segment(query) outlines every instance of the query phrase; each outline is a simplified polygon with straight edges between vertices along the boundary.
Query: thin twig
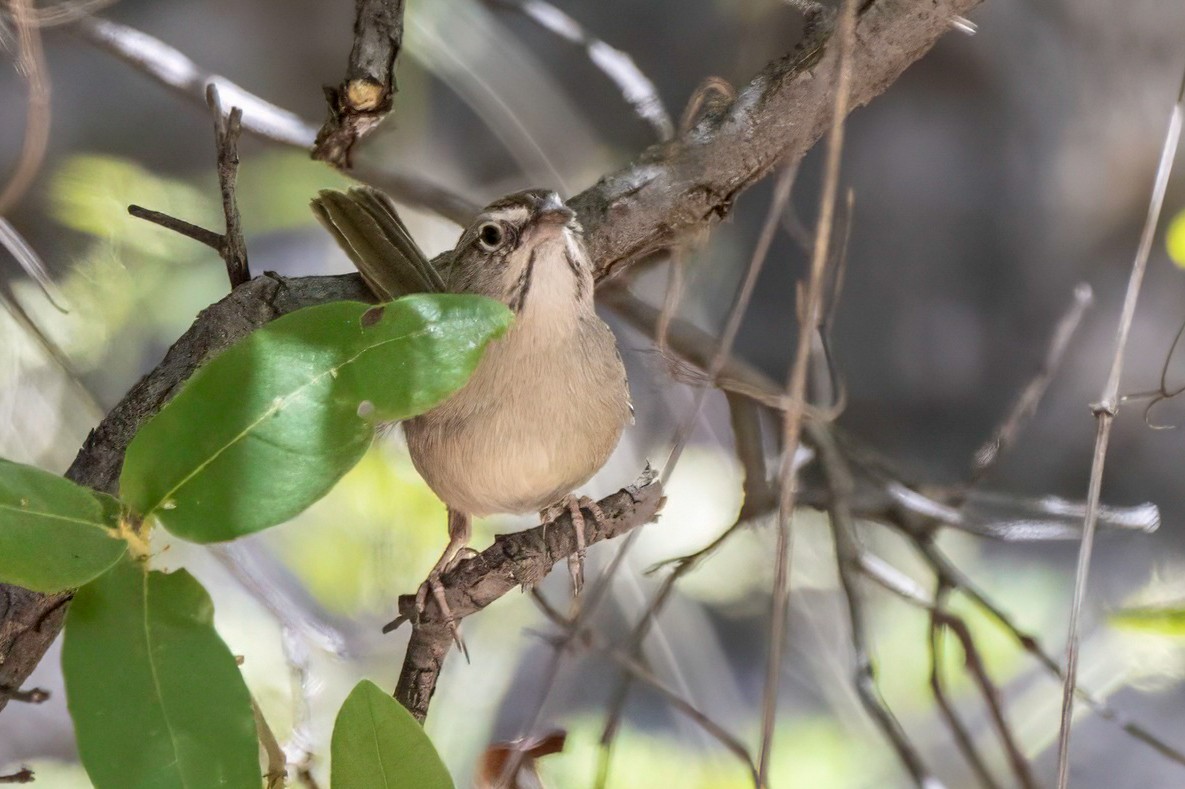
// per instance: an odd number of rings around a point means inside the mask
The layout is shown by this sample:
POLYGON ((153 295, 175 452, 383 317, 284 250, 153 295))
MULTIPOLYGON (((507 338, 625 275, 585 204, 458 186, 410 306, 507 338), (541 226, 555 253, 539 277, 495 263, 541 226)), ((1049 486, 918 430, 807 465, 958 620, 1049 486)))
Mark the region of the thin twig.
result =
POLYGON ((746 765, 756 786, 758 782, 757 769, 745 745, 703 712, 669 688, 658 678, 635 659, 610 645, 602 642, 588 628, 580 628, 577 623, 561 615, 537 591, 532 594, 540 608, 551 621, 569 634, 561 640, 566 644, 575 643, 603 654, 625 671, 635 680, 657 691, 676 709, 700 726, 746 765))
POLYGON ((783 415, 783 452, 779 477, 781 492, 778 514, 774 585, 770 619, 770 636, 763 701, 759 766, 762 787, 767 785, 772 751, 787 611, 789 606, 790 528, 796 490, 794 460, 800 441, 812 340, 819 319, 826 265, 830 251, 835 206, 839 188, 840 157, 842 153, 844 121, 847 115, 851 83, 851 54, 854 43, 856 8, 854 0, 846 0, 841 11, 837 31, 839 53, 836 67, 832 124, 828 134, 823 186, 807 289, 802 304, 796 350, 787 388, 787 408, 783 415))
MULTIPOLYGON (((742 280, 734 297, 718 347, 707 369, 707 384, 715 381, 731 356, 733 346, 777 229, 778 219, 788 199, 796 170, 792 168, 784 168, 776 181, 773 196, 759 237, 742 280)), ((696 391, 691 409, 680 423, 675 435, 670 453, 662 468, 662 478, 664 482, 669 481, 702 410, 709 389, 706 384, 696 391)))
POLYGON ((226 230, 220 234, 169 215, 133 204, 128 207, 129 214, 178 233, 214 249, 224 261, 232 290, 251 279, 235 189, 238 165, 237 142, 241 132, 242 109, 234 107, 224 116, 217 87, 212 81, 207 87, 206 95, 208 104, 213 114, 217 157, 217 170, 226 230))
POLYGON ((674 133, 674 125, 654 84, 627 53, 590 34, 580 23, 546 0, 485 0, 489 4, 517 11, 547 31, 583 48, 592 64, 615 84, 636 115, 651 126, 659 140, 670 140, 674 133))
POLYGON ((992 467, 996 460, 1015 440, 1024 422, 1034 414, 1046 390, 1056 374, 1067 346, 1075 333, 1086 311, 1093 301, 1093 293, 1088 283, 1080 283, 1074 290, 1074 300, 1071 307, 1059 322, 1053 336, 1041 369, 1025 388, 1015 402, 1006 417, 989 440, 974 453, 972 473, 972 484, 982 479, 992 467))
POLYGON ((264 776, 266 783, 266 789, 281 789, 284 785, 284 780, 287 776, 286 765, 286 757, 256 700, 252 698, 252 709, 258 738, 263 748, 267 761, 267 771, 264 776))
POLYGON ((22 768, 16 773, 5 775, 0 775, 0 784, 20 784, 33 783, 35 779, 35 774, 30 768, 22 768))
POLYGON ((341 169, 350 169, 354 146, 371 133, 391 111, 396 87, 394 72, 402 41, 404 26, 404 0, 356 0, 353 46, 351 50, 345 80, 337 87, 326 86, 324 90, 329 107, 329 116, 317 134, 311 156, 341 169))
POLYGON ((29 688, 31 689, 3 688, 1 689, 10 700, 22 703, 37 704, 45 703, 50 697, 50 691, 39 687, 29 688))
POLYGON ((954 632, 962 647, 967 668, 976 682, 989 712, 989 716, 1005 749, 1018 786, 1024 789, 1032 789, 1036 786, 1027 760, 1020 749, 1005 718, 999 692, 987 673, 985 665, 968 627, 963 620, 936 605, 931 612, 940 624, 954 632))
POLYGON ((7 215, 23 196, 33 181, 44 159, 48 146, 51 113, 50 104, 50 82, 42 48, 40 31, 35 23, 34 10, 31 0, 8 0, 9 10, 16 28, 18 45, 17 69, 27 82, 27 94, 25 128, 22 148, 15 168, 0 196, 0 216, 7 215))
MULTIPOLYGON (((105 19, 85 17, 72 27, 79 36, 192 102, 205 102, 206 85, 216 84, 224 100, 243 109, 243 131, 263 139, 307 151, 314 145, 317 127, 297 115, 249 92, 222 76, 203 69, 177 49, 139 30, 105 19)), ((347 175, 385 191, 399 202, 427 210, 460 224, 466 224, 481 208, 473 200, 421 177, 394 172, 374 163, 351 170, 347 175)))
POLYGON ((251 279, 235 190, 239 162, 237 145, 242 129, 242 108, 232 107, 228 114, 224 116, 218 89, 214 82, 206 86, 206 101, 214 117, 218 178, 226 228, 219 251, 225 262, 231 289, 251 279))
POLYGON ((1109 375, 1099 402, 1092 404, 1091 409, 1098 421, 1082 540, 1079 553, 1068 630, 1065 660, 1066 668, 1058 743, 1058 789, 1066 789, 1069 782, 1069 752, 1079 648, 1079 622, 1086 591, 1095 534, 1105 460, 1112 424, 1118 409, 1119 388, 1127 342, 1155 232, 1161 212, 1175 153, 1178 145, 1185 108, 1185 73, 1170 118, 1146 218, 1129 280, 1117 333, 1116 346, 1109 375))
POLYGON ((864 552, 857 539, 851 505, 851 498, 855 491, 855 483, 848 465, 826 426, 819 423, 808 423, 807 428, 820 453, 820 463, 825 475, 830 495, 828 512, 835 548, 838 574, 846 600, 855 662, 853 683, 865 709, 892 746, 916 785, 923 789, 931 789, 939 784, 923 761, 920 754, 882 697, 876 683, 874 666, 868 644, 867 627, 863 596, 856 577, 864 552))
MULTIPOLYGON (((937 577, 965 595, 999 624, 1017 641, 1018 645, 1054 677, 1064 682, 1066 674, 1055 658, 1041 646, 1037 636, 1022 629, 943 553, 929 540, 912 539, 913 543, 937 577)), ((1085 689, 1076 687, 1076 697, 1101 718, 1112 723, 1129 735, 1151 747, 1166 758, 1185 766, 1185 751, 1168 743, 1085 689)), ((899 523, 890 521, 890 525, 896 526, 907 536, 915 534, 899 523)))
POLYGON ((944 630, 937 614, 938 610, 945 608, 950 589, 949 585, 940 579, 934 595, 934 604, 930 611, 929 628, 930 686, 940 712, 955 740, 956 746, 985 789, 999 789, 997 785, 965 725, 959 717, 946 691, 943 679, 942 663, 944 630))
MULTIPOLYGON (((732 302, 719 343, 707 368, 706 379, 695 392, 692 405, 677 427, 668 457, 662 468, 662 482, 668 482, 698 420, 711 385, 726 365, 777 229, 778 220, 788 200, 796 169, 788 166, 779 175, 760 235, 732 302)), ((607 759, 607 754, 629 691, 629 680, 623 677, 619 682, 609 708, 609 714, 601 738, 601 759, 607 759)), ((653 615, 664 603, 674 582, 682 573, 678 571, 668 579, 635 629, 627 654, 636 656, 653 620, 653 615)), ((665 335, 670 325, 675 306, 674 287, 668 287, 667 298, 659 318, 657 333, 661 343, 665 346, 665 335)), ((672 272, 681 267, 681 262, 671 259, 672 272)), ((612 576, 607 572, 602 574, 600 583, 605 584, 612 576)), ((601 772, 607 772, 607 763, 601 772)))
POLYGON ((42 259, 28 242, 6 218, 0 216, 0 245, 15 259, 22 269, 38 286, 49 302, 55 309, 64 314, 68 311, 47 267, 42 259))
POLYGON ((223 235, 164 213, 148 209, 132 203, 127 210, 131 216, 145 220, 196 241, 220 253, 223 245, 223 235))

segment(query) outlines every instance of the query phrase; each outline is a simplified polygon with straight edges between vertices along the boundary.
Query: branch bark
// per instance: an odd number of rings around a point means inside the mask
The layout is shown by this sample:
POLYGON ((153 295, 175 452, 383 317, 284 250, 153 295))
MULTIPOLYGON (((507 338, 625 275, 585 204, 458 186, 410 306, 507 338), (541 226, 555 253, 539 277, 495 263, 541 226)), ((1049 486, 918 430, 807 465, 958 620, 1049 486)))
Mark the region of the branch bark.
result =
POLYGON ((354 39, 345 80, 337 87, 326 86, 325 93, 329 106, 329 117, 318 133, 312 154, 314 158, 344 169, 350 168, 353 147, 378 126, 391 110, 396 89, 394 69, 401 46, 404 26, 404 0, 356 0, 354 39))
MULTIPOLYGON (((727 215, 737 195, 781 163, 798 161, 831 123, 834 75, 838 60, 835 48, 822 45, 775 60, 738 93, 736 100, 721 109, 712 109, 679 139, 651 147, 629 165, 609 175, 571 201, 585 227, 585 238, 601 281, 621 272, 630 262, 671 245, 685 233, 702 228, 727 215)), ((199 364, 263 323, 299 307, 340 299, 370 299, 357 275, 286 279, 267 274, 236 288, 229 296, 202 312, 157 368, 143 378, 91 433, 66 476, 103 492, 115 493, 124 450, 137 429, 168 400, 199 364)), ((862 13, 856 27, 850 96, 853 107, 862 105, 887 88, 912 62, 924 55, 948 29, 951 16, 965 14, 982 0, 874 0, 862 13)), ((0 688, 19 688, 60 631, 70 595, 44 595, 0 585, 0 688)), ((0 710, 9 698, 0 690, 0 710)))
MULTIPOLYGON (((510 534, 498 535, 493 545, 479 555, 461 563, 442 577, 446 600, 457 621, 480 610, 519 585, 533 586, 544 578, 555 564, 577 551, 576 537, 569 514, 565 513, 553 523, 510 534)), ((440 671, 453 643, 453 637, 435 601, 430 599, 423 614, 417 618, 414 595, 404 595, 399 600, 400 617, 413 623, 411 636, 394 696, 421 722, 425 719, 440 671)), ((639 487, 627 488, 597 502, 606 516, 604 523, 586 518, 586 545, 614 538, 655 519, 664 501, 661 483, 645 482, 639 487)))

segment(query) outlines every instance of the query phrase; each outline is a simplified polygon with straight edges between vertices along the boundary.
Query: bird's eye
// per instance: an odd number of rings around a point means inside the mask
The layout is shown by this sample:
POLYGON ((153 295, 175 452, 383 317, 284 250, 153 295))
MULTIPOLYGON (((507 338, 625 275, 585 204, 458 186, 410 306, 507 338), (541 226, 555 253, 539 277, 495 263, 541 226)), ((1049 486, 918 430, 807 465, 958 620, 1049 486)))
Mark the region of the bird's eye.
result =
POLYGON ((477 235, 478 240, 482 247, 489 251, 494 251, 503 244, 505 237, 503 229, 499 223, 491 222, 487 222, 480 226, 477 235))

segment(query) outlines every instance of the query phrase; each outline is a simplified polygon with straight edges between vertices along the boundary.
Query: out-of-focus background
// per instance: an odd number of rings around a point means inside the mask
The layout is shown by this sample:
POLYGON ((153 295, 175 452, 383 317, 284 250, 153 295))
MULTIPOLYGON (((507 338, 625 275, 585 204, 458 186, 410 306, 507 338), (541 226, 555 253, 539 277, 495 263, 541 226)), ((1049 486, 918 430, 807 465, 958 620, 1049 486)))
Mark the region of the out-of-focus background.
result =
MULTIPOLYGON (((845 283, 832 348, 850 394, 840 425, 915 478, 939 484, 967 480, 972 456, 1034 373, 1078 282, 1090 283, 1097 298, 1036 416, 984 485, 1006 495, 1085 497, 1094 426, 1087 407, 1104 382, 1124 285, 1184 60, 1185 5, 1154 0, 987 1, 975 12, 976 36, 952 33, 883 95, 851 116, 842 176, 857 198, 845 283)), ((172 93, 61 27, 44 31, 53 110, 49 153, 31 191, 9 218, 49 265, 69 312, 58 313, 9 257, 0 257, 0 281, 67 355, 82 384, 73 383, 9 315, 0 314, 0 456, 62 472, 95 422, 227 286, 222 262, 212 251, 125 214, 133 202, 215 228, 220 224, 210 117, 204 107, 172 93)), ((444 510, 413 472, 397 433, 381 442, 331 495, 293 522, 221 554, 179 543, 159 544, 158 567, 188 566, 214 594, 218 624, 280 738, 313 754, 313 772, 326 785, 331 718, 358 678, 394 686, 407 633, 379 636, 397 595, 415 589, 445 542, 444 510), (263 599, 286 612, 283 627, 263 599)), ((513 189, 542 184, 572 195, 655 139, 581 49, 478 0, 410 0, 395 116, 365 147, 364 157, 447 185, 480 201, 513 189)), ((1185 600, 1185 435, 1147 429, 1136 404, 1117 423, 1102 495, 1111 504, 1158 503, 1163 520, 1159 533, 1111 536, 1099 543, 1084 624, 1081 683, 1181 747, 1183 641, 1114 627, 1107 613, 1128 605, 1185 600)), ((536 716, 550 655, 546 623, 527 596, 511 595, 465 623, 472 663, 450 658, 426 726, 461 787, 487 743, 563 727, 569 734, 567 750, 540 763, 548 786, 591 786, 600 726, 617 675, 603 659, 567 659, 536 716)), ((864 715, 850 684, 851 657, 825 521, 806 510, 795 520, 792 609, 772 785, 826 789, 909 785, 893 754, 864 715)), ((163 39, 204 67, 316 123, 324 113, 320 86, 340 81, 352 35, 353 3, 310 0, 121 0, 98 13, 163 39)), ((760 522, 682 582, 644 656, 656 674, 750 744, 758 739, 774 530, 760 522)), ((594 33, 632 56, 676 118, 702 78, 714 74, 740 85, 798 40, 800 17, 776 0, 552 1, 594 33)), ((713 394, 670 485, 663 520, 646 528, 597 626, 618 634, 631 624, 661 578, 643 574, 653 563, 700 548, 734 521, 742 499, 723 398, 713 394)), ((346 182, 299 151, 245 138, 239 194, 253 271, 297 275, 350 270, 306 207, 315 190, 346 182)), ((644 689, 631 702, 615 750, 610 787, 725 787, 749 785, 738 760, 644 689)), ((948 535, 941 543, 986 591, 1058 656, 1064 639, 1076 543, 1015 545, 948 535)), ((903 604, 873 594, 873 646, 883 694, 948 787, 975 786, 941 724, 927 686, 926 617, 903 604)), ((637 334, 621 332, 639 422, 588 492, 604 494, 633 480, 647 459, 659 464, 693 399, 637 334)), ((11 705, 0 718, 0 774, 27 763, 46 787, 90 786, 77 761, 55 651, 30 681, 55 693, 45 705, 11 705)), ((1003 686, 1009 719, 1044 782, 1051 778, 1060 688, 988 620, 967 610, 992 676, 1003 686)), ((1185 175, 1173 180, 1131 341, 1124 391, 1152 389, 1185 309, 1185 274, 1166 254, 1165 227, 1185 206, 1185 175)), ((690 264, 682 316, 716 332, 754 243, 771 191, 767 183, 749 191, 690 264)), ((777 238, 738 343, 738 353, 781 380, 792 351, 795 281, 804 268, 802 251, 787 236, 777 238)), ((1076 787, 1185 785, 1185 771, 1106 722, 1084 718, 1073 740, 1076 787)), ((13 38, 2 31, 0 168, 17 161, 24 127, 24 83, 12 66, 13 38)), ((413 233, 430 254, 452 246, 458 228, 424 213, 407 211, 413 233)), ((904 543, 871 527, 863 536, 884 557, 931 586, 904 543)), ((800 171, 793 198, 802 216, 813 217, 820 182, 817 151, 800 171)), ((950 685, 978 739, 994 743, 969 679, 950 685)), ((524 522, 494 518, 479 525, 477 545, 524 522)), ((638 281, 636 291, 656 302, 665 276, 658 270, 638 281)), ((1159 423, 1185 423, 1185 406, 1168 402, 1153 413, 1159 423)), ((552 601, 567 598, 562 571, 542 586, 552 601)), ((602 544, 589 555, 592 577, 615 548, 602 544)))

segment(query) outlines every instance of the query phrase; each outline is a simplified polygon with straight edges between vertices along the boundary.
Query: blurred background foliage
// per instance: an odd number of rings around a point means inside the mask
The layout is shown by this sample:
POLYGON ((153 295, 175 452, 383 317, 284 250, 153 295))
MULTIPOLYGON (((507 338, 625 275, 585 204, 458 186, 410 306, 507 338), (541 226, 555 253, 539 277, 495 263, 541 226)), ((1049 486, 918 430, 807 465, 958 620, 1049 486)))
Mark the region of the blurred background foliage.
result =
MULTIPOLYGON (((1185 5, 1157 2, 987 0, 977 14, 978 36, 951 34, 883 96, 851 117, 844 179, 856 192, 856 212, 834 349, 851 395, 840 425, 886 454, 909 476, 943 484, 966 479, 971 456, 1039 365, 1047 339, 1078 281, 1092 283, 1098 300, 1033 423, 986 483, 993 491, 1083 497, 1094 429, 1086 408, 1103 382, 1122 290, 1182 59, 1185 5)), ((59 312, 7 257, 0 261, 0 282, 67 356, 82 385, 71 381, 14 316, 0 312, 0 455, 61 472, 96 421, 226 287, 222 263, 213 252, 126 214, 130 202, 215 228, 220 224, 211 125, 204 107, 180 99, 62 29, 45 31, 54 108, 50 153, 33 190, 10 218, 51 267, 67 312, 59 312)), ((393 686, 407 634, 379 635, 398 594, 414 590, 445 542, 444 509, 418 479, 394 430, 322 501, 288 525, 253 538, 234 556, 175 542, 154 545, 158 567, 188 566, 214 595, 219 625, 280 738, 309 753, 324 786, 332 714, 359 677, 393 686)), ((411 1, 395 114, 362 155, 443 183, 480 201, 529 184, 576 192, 653 141, 652 133, 578 49, 477 0, 411 1)), ((1163 508, 1160 533, 1107 538, 1100 546, 1087 613, 1081 681, 1171 740, 1179 740, 1185 655, 1179 606, 1185 598, 1181 433, 1148 431, 1135 406, 1123 415, 1113 440, 1104 499, 1117 505, 1152 500, 1163 508)), ((589 785, 605 706, 617 673, 595 654, 566 659, 539 717, 532 716, 551 657, 545 622, 526 595, 510 595, 464 624, 473 662, 448 661, 427 729, 463 787, 487 744, 560 726, 570 732, 567 750, 540 762, 548 786, 589 785)), ((904 787, 902 771, 861 710, 850 684, 851 658, 829 534, 822 516, 804 510, 796 520, 790 643, 773 771, 775 787, 904 787)), ((310 0, 122 0, 101 13, 172 43, 202 65, 313 121, 323 114, 320 86, 339 80, 350 40, 353 3, 310 0)), ((656 674, 749 743, 757 741, 773 534, 759 522, 683 580, 644 656, 656 674)), ((555 0, 555 4, 636 60, 676 116, 702 77, 718 74, 739 85, 798 40, 799 17, 777 0, 667 0, 656 2, 555 0)), ((705 545, 734 521, 742 500, 723 398, 712 397, 671 485, 663 520, 645 530, 597 626, 616 636, 626 632, 662 577, 647 568, 705 545)), ((307 199, 346 180, 298 153, 249 139, 243 143, 239 195, 253 271, 290 275, 349 271, 349 264, 313 222, 307 199)), ((610 787, 741 787, 749 784, 739 763, 651 692, 637 689, 615 748, 610 787)), ((1067 544, 1011 545, 946 534, 941 545, 1018 623, 1060 654, 1075 547, 1067 544)), ((931 702, 926 617, 893 598, 872 595, 875 658, 884 695, 950 787, 972 785, 931 702)), ((1152 387, 1185 309, 1185 177, 1178 168, 1133 336, 1127 390, 1152 387)), ((639 422, 588 492, 605 493, 633 480, 647 458, 659 462, 692 397, 636 333, 621 331, 639 422)), ((997 626, 956 596, 1008 705, 1009 717, 1041 775, 1049 776, 1060 691, 997 626)), ((0 766, 30 764, 43 787, 88 787, 76 759, 55 653, 31 679, 56 693, 44 706, 11 706, 0 719, 0 766)), ((769 198, 765 184, 749 192, 690 265, 682 316, 716 332, 769 198)), ((780 380, 792 348, 793 284, 805 261, 789 238, 777 240, 737 350, 780 380)), ((1075 739, 1076 786, 1181 786, 1183 771, 1101 721, 1085 719, 1075 739)), ((978 739, 993 742, 955 639, 948 636, 940 657, 950 690, 978 739)), ((11 66, 1 71, 0 161, 15 162, 23 129, 23 84, 11 66)), ((869 526, 863 534, 877 553, 928 589, 933 582, 899 537, 869 526)), ((452 245, 458 230, 447 222, 409 209, 408 224, 429 254, 452 245)), ((818 189, 818 156, 810 156, 794 189, 798 212, 811 217, 818 189)), ((503 518, 478 523, 476 546, 528 521, 503 518)), ((634 291, 659 301, 666 276, 658 269, 639 275, 634 291)), ((1157 407, 1156 422, 1185 422, 1185 407, 1175 401, 1157 407)), ((567 579, 559 572, 542 586, 551 601, 565 600, 567 579)), ((609 560, 611 547, 590 552, 591 576, 609 560)))

